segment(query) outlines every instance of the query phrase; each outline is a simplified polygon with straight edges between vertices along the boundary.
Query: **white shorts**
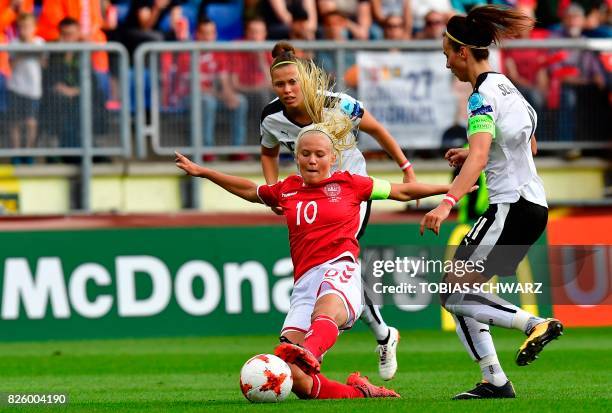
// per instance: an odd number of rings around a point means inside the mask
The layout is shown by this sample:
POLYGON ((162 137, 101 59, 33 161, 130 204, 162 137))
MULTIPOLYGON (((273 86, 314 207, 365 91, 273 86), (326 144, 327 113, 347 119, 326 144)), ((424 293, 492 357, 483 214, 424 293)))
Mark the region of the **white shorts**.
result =
POLYGON ((360 317, 363 306, 360 264, 349 261, 337 261, 332 263, 326 263, 312 268, 303 275, 294 286, 290 299, 290 308, 283 325, 281 332, 281 336, 288 331, 296 331, 306 333, 311 326, 311 317, 317 299, 328 294, 334 294, 341 298, 348 313, 347 322, 339 328, 343 330, 350 329, 356 320, 360 317))

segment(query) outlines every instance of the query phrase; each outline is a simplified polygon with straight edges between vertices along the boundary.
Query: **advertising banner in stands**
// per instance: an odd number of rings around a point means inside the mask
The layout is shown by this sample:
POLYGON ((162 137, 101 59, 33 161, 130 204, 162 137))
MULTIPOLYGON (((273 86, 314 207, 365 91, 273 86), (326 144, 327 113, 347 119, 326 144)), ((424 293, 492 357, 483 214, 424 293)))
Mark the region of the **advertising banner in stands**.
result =
MULTIPOLYGON (((359 69, 358 88, 358 97, 363 103, 366 109, 389 130, 402 147, 419 148, 441 148, 443 134, 454 125, 466 126, 466 103, 471 90, 469 84, 459 84, 446 66, 446 60, 441 50, 434 52, 357 52, 357 64, 359 69)), ((370 136, 360 134, 360 149, 380 149, 379 145, 370 136)), ((491 66, 496 70, 499 66, 499 53, 492 49, 490 57, 491 66)))
POLYGON ((551 246, 551 259, 555 260, 554 254, 567 261, 573 262, 572 266, 551 266, 551 283, 557 287, 552 289, 553 309, 554 316, 562 320, 566 326, 612 326, 612 215, 603 213, 598 215, 565 216, 550 221, 548 227, 548 241, 551 246))
MULTIPOLYGON (((293 268, 289 253, 286 227, 277 225, 260 226, 172 228, 109 228, 93 229, 1 232, 0 242, 3 246, 0 264, 0 340, 24 340, 80 338, 258 334, 278 332, 289 308, 289 298, 293 283, 293 268)), ((429 234, 423 238, 418 235, 418 225, 413 223, 370 224, 362 241, 363 267, 367 269, 383 260, 394 262, 399 256, 435 258, 444 253, 447 241, 457 243, 469 227, 446 225, 439 237, 429 234)), ((441 311, 437 292, 430 290, 419 294, 401 293, 386 298, 383 311, 388 322, 402 329, 440 329, 448 320, 441 311)), ((535 263, 534 271, 544 278, 548 277, 545 267, 535 263)), ((421 271, 412 282, 426 279, 430 275, 421 271)), ((356 329, 364 329, 363 323, 357 323, 356 329)), ((392 270, 388 275, 399 280, 392 270)))
MULTIPOLYGON (((359 70, 358 97, 363 102, 366 109, 385 126, 401 145, 417 148, 440 148, 443 132, 453 125, 456 115, 458 100, 452 91, 452 75, 445 67, 445 58, 442 53, 426 52, 396 53, 382 52, 359 52, 356 57, 359 70)), ((377 148, 380 146, 370 137, 360 136, 360 148, 377 148)))

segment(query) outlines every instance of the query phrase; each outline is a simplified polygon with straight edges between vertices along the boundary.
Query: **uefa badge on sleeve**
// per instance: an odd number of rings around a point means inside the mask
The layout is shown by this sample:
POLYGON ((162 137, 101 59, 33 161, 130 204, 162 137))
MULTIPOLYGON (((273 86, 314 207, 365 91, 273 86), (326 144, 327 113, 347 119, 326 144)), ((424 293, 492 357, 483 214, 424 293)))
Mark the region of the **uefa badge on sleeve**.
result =
POLYGON ((476 110, 484 105, 484 101, 481 95, 477 92, 475 92, 469 97, 468 102, 468 108, 471 112, 472 111, 476 110))

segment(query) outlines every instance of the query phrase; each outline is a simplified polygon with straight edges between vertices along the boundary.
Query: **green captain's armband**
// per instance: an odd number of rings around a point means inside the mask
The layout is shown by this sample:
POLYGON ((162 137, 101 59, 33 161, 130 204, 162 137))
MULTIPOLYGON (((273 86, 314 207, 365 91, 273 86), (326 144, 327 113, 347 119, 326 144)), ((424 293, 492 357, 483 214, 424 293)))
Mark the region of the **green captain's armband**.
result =
POLYGON ((468 119, 468 136, 481 132, 485 132, 491 134, 493 139, 495 139, 495 123, 492 117, 486 114, 479 115, 473 116, 468 119))
POLYGON ((370 200, 381 200, 388 199, 391 191, 391 185, 389 181, 374 178, 370 178, 373 180, 373 185, 372 192, 370 196, 370 200))

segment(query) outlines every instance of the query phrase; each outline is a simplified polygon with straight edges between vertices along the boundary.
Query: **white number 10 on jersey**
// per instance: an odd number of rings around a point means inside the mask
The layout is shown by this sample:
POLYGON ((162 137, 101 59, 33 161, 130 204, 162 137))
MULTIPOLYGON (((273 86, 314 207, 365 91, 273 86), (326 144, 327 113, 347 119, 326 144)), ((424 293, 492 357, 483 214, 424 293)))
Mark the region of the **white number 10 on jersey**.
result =
MULTIPOLYGON (((312 224, 316 218, 317 213, 318 209, 316 201, 311 201, 306 204, 303 210, 304 219, 307 224, 312 224)), ((296 216, 298 226, 301 225, 302 206, 303 202, 301 201, 296 204, 297 213, 296 216)))

